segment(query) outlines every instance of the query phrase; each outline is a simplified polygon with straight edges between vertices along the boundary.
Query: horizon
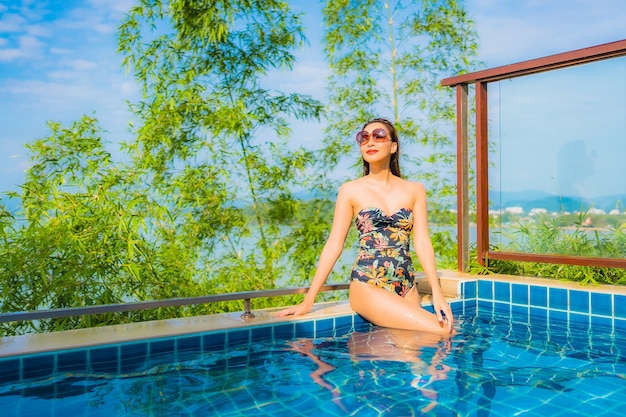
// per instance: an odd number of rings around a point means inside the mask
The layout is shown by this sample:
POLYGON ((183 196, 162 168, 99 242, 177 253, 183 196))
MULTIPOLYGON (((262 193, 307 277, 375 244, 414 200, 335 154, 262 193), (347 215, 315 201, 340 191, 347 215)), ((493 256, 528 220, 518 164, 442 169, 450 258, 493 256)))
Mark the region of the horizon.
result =
MULTIPOLYGON (((44 4, 39 2, 10 0, 0 3, 0 89, 3 99, 0 103, 0 192, 18 190, 29 162, 24 144, 48 135, 46 121, 52 120, 67 124, 79 119, 83 114, 96 115, 102 127, 108 131, 107 139, 115 145, 131 138, 127 128, 130 117, 125 101, 138 101, 139 91, 133 77, 125 75, 121 65, 121 56, 116 54, 115 30, 124 14, 134 2, 130 0, 51 1, 44 4)), ((496 0, 471 0, 464 2, 466 10, 475 23, 479 38, 478 60, 484 62, 484 68, 491 68, 610 42, 626 38, 626 2, 619 0, 600 0, 595 2, 562 0, 538 3, 534 1, 503 2, 496 0)), ((329 71, 322 52, 321 37, 321 5, 300 0, 291 2, 294 9, 305 13, 303 20, 311 47, 296 53, 298 61, 292 72, 269 75, 269 82, 281 82, 281 87, 323 100, 319 92, 323 91, 329 71)), ((556 186, 532 177, 533 168, 503 173, 503 186, 518 191, 538 185, 547 192, 556 186), (529 178, 516 178, 518 172, 529 178)), ((623 181, 607 182, 605 167, 601 163, 595 176, 588 176, 582 184, 588 193, 600 195, 608 189, 626 183, 626 173, 623 181)), ((309 134, 297 139, 302 143, 311 143, 323 128, 319 123, 306 123, 309 134)), ((626 156, 626 145, 616 143, 617 149, 611 148, 599 156, 626 156)), ((506 164, 514 167, 520 151, 514 150, 512 160, 506 164)), ((570 169, 576 171, 576 160, 570 169)), ((535 157, 531 149, 527 157, 535 157)), ((613 163, 614 171, 620 167, 613 163)))

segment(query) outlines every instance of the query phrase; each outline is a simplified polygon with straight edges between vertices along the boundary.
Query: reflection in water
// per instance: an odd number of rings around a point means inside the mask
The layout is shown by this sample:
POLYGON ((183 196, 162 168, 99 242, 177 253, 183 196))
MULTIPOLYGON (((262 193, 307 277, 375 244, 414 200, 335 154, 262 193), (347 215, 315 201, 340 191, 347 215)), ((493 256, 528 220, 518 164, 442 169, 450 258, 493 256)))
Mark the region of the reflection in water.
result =
POLYGON ((348 411, 341 401, 339 387, 333 386, 324 379, 324 375, 336 369, 334 366, 324 361, 317 355, 313 353, 313 349, 316 347, 311 339, 297 339, 299 340, 287 342, 293 350, 306 356, 314 362, 318 367, 317 369, 310 373, 312 380, 317 384, 331 392, 333 402, 344 411, 348 411))
POLYGON ((422 414, 428 412, 435 408, 437 404, 438 394, 435 388, 432 384, 434 381, 445 380, 450 369, 447 365, 443 364, 443 360, 449 351, 451 343, 439 335, 403 330, 383 328, 375 328, 368 332, 354 332, 348 342, 348 348, 354 360, 398 361, 408 363, 414 377, 410 384, 429 400, 429 404, 421 409, 422 414), (422 358, 422 350, 427 347, 434 348, 435 352, 428 361, 422 358))
POLYGON ((446 379, 451 367, 444 364, 444 360, 449 352, 451 343, 440 336, 410 331, 375 327, 365 332, 353 332, 347 342, 348 353, 353 365, 364 364, 355 372, 353 377, 346 381, 349 386, 341 387, 330 383, 323 377, 335 370, 335 366, 327 362, 314 353, 315 349, 329 347, 314 344, 311 339, 298 339, 290 344, 293 349, 311 359, 319 367, 309 375, 316 384, 330 391, 334 402, 345 412, 356 412, 363 407, 377 407, 382 411, 391 412, 397 409, 399 404, 410 407, 415 401, 407 404, 406 391, 396 398, 388 398, 390 380, 400 384, 408 384, 424 398, 418 404, 426 404, 418 410, 423 414, 433 411, 438 404, 438 391, 432 383, 446 379), (398 367, 389 362, 408 364, 412 377, 411 381, 404 381, 405 372, 397 373, 398 367), (355 391, 351 393, 341 392, 342 388, 355 391), (341 399, 347 399, 351 404, 347 406, 341 399))

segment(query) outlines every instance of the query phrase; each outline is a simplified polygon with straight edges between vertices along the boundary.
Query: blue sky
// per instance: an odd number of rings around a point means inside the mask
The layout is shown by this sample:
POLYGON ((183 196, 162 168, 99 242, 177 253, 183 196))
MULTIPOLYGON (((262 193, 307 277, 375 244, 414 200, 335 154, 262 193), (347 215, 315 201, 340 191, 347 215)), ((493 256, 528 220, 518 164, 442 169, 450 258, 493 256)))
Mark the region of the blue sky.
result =
MULTIPOLYGON (((126 128, 129 118, 125 101, 138 99, 138 91, 132 77, 125 75, 121 67, 121 57, 116 54, 116 28, 124 14, 133 4, 133 0, 1 0, 0 8, 0 191, 15 189, 29 163, 23 144, 47 135, 46 120, 53 120, 68 124, 86 114, 95 114, 109 133, 108 139, 114 144, 129 137, 126 128)), ((480 38, 479 58, 488 68, 618 40, 626 38, 626 0, 468 0, 465 5, 471 17, 476 23, 480 38)), ((282 91, 293 90, 320 98, 328 71, 321 55, 320 6, 313 0, 291 2, 310 13, 305 19, 312 48, 302 52, 293 73, 281 75, 282 91)), ((519 189, 516 171, 502 177, 503 188, 519 189)), ((552 191, 551 185, 537 180, 536 188, 552 191)), ((524 181, 533 181, 532 170, 524 181)), ((620 151, 622 158, 626 157, 626 150, 620 151)), ((605 192, 593 187, 599 194, 605 192)), ((518 160, 517 150, 512 150, 518 160)))

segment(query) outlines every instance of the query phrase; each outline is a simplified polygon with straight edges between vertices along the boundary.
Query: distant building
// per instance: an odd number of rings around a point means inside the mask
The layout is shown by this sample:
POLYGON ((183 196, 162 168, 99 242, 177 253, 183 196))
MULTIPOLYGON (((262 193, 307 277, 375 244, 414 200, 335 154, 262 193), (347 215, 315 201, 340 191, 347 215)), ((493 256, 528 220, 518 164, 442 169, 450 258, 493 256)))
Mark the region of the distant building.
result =
POLYGON ((522 207, 514 206, 512 207, 506 207, 505 210, 506 213, 521 215, 524 214, 524 211, 522 207))
POLYGON ((492 216, 497 216, 502 214, 502 211, 498 209, 499 210, 490 209, 489 211, 488 209, 488 214, 492 216))
POLYGON ((601 209, 593 208, 591 208, 588 210, 588 214, 606 214, 605 210, 601 209))
POLYGON ((543 208, 532 208, 530 211, 529 215, 534 215, 545 214, 547 213, 547 209, 543 208))

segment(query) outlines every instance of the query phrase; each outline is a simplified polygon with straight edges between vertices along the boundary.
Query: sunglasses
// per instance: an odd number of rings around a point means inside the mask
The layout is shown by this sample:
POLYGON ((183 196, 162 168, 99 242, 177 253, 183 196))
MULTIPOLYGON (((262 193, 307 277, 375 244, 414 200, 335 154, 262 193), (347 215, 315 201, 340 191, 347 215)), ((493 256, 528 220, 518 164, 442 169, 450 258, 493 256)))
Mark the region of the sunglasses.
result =
POLYGON ((364 145, 368 143, 370 139, 370 137, 373 138, 374 142, 381 143, 388 141, 388 134, 386 130, 382 128, 377 128, 379 129, 374 129, 371 133, 365 130, 357 133, 356 140, 360 145, 364 145))

